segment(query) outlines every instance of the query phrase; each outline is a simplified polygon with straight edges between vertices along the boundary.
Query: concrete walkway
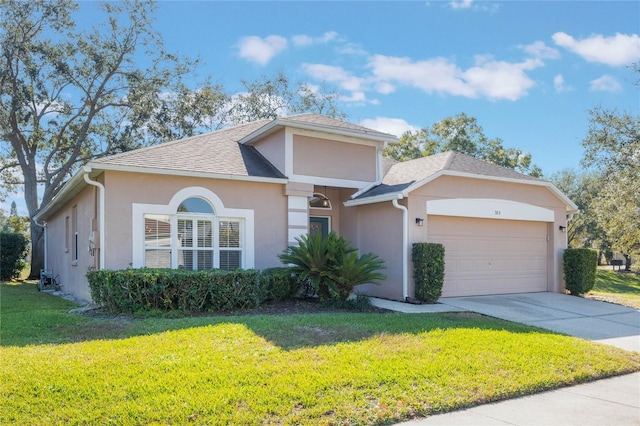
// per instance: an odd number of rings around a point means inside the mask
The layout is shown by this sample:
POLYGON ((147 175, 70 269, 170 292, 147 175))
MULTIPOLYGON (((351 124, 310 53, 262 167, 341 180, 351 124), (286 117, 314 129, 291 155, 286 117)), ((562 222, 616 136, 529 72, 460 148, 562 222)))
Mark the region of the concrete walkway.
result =
MULTIPOLYGON (((506 295, 441 298, 436 305, 416 305, 379 299, 371 300, 374 306, 405 313, 419 313, 469 311, 579 337, 618 347, 627 350, 640 352, 640 311, 623 306, 554 293, 527 293, 506 295)), ((640 425, 640 373, 627 375, 559 389, 519 398, 480 406, 403 423, 402 425, 574 425, 640 425)))

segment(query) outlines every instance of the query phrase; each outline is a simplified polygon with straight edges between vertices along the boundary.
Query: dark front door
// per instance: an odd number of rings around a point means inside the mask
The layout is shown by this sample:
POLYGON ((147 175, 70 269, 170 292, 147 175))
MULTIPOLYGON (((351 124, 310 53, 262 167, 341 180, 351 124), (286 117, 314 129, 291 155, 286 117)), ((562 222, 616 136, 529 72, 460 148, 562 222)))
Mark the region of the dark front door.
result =
POLYGON ((322 235, 323 239, 328 235, 329 229, 329 217, 310 217, 309 222, 310 220, 309 227, 309 233, 312 235, 319 233, 322 235))

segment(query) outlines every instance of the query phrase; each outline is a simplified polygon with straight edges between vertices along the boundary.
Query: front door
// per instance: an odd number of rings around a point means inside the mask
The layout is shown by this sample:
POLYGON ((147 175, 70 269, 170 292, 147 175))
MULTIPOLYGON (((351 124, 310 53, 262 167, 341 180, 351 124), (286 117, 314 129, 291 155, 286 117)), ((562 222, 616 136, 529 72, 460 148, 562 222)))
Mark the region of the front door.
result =
POLYGON ((329 217, 309 217, 309 231, 310 235, 314 235, 320 233, 323 239, 328 235, 329 231, 329 217))

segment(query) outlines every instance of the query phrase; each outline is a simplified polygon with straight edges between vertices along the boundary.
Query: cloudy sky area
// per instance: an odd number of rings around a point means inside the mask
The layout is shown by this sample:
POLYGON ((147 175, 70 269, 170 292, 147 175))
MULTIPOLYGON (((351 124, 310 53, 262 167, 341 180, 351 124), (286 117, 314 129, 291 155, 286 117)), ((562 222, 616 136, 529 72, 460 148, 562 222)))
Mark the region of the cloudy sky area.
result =
MULTIPOLYGON (((405 131, 427 127, 443 118, 463 112, 478 119, 488 137, 500 137, 506 146, 529 151, 546 176, 565 168, 578 168, 582 153, 581 141, 588 131, 588 109, 599 106, 637 113, 640 108, 640 87, 634 83, 640 78, 629 66, 640 61, 640 2, 630 1, 617 2, 517 1, 501 2, 464 0, 440 2, 307 2, 159 2, 156 27, 162 33, 168 50, 201 58, 202 65, 192 83, 194 87, 208 76, 232 90, 241 90, 240 79, 250 81, 282 71, 293 81, 304 81, 336 91, 341 95, 341 106, 351 122, 398 135, 405 131)), ((95 5, 83 2, 80 15, 85 24, 96 19, 95 5)))

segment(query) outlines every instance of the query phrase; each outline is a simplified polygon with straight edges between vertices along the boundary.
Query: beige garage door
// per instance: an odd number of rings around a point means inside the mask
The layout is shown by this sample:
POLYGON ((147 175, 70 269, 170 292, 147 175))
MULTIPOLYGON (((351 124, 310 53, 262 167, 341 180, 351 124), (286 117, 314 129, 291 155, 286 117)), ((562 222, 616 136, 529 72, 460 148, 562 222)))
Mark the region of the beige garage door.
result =
POLYGON ((427 221, 429 241, 442 243, 445 247, 445 277, 443 289, 443 297, 547 291, 547 224, 543 222, 504 220, 478 219, 442 216, 429 216, 427 221))

